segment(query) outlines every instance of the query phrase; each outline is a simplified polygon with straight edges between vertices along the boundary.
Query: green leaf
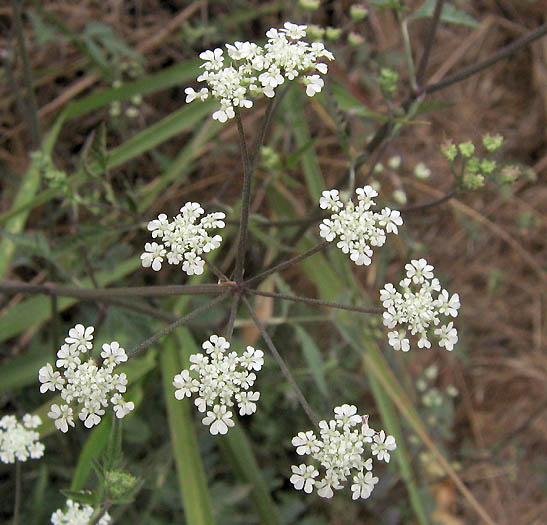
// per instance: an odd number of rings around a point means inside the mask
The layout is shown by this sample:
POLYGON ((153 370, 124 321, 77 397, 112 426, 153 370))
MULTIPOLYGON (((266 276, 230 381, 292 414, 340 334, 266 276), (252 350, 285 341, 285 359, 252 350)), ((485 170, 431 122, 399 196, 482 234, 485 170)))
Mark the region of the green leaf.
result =
POLYGON ((325 188, 325 184, 317 158, 313 146, 308 146, 312 140, 304 112, 305 105, 302 98, 302 94, 297 86, 291 86, 284 102, 287 111, 287 115, 290 115, 293 132, 295 137, 297 146, 301 152, 300 160, 310 195, 314 201, 319 201, 322 192, 325 188))
POLYGON ((312 376, 317 387, 323 396, 327 399, 330 397, 325 375, 325 366, 320 351, 315 342, 306 331, 300 326, 293 323, 296 333, 296 337, 302 347, 302 352, 310 370, 312 376))
POLYGON ((180 491, 185 513, 185 522, 189 525, 197 525, 214 523, 213 511, 207 485, 207 481, 202 463, 195 431, 191 415, 192 404, 188 399, 178 400, 174 397, 173 377, 181 372, 182 366, 178 350, 181 345, 189 350, 193 342, 187 329, 183 328, 170 337, 166 338, 163 349, 160 354, 160 361, 165 402, 167 407, 168 421, 177 470, 180 491))
POLYGON ((234 415, 235 426, 229 429, 228 433, 224 436, 218 436, 217 442, 225 455, 228 457, 237 476, 251 487, 251 501, 260 518, 260 523, 264 525, 280 525, 281 521, 278 512, 272 499, 269 488, 265 481, 252 449, 251 444, 238 418, 234 415))
POLYGON ((87 481, 91 472, 92 464, 93 459, 97 460, 107 445, 112 424, 113 419, 118 420, 110 414, 106 414, 102 419, 98 426, 91 431, 80 453, 76 467, 73 476, 70 488, 73 491, 82 491, 85 487, 87 481))
POLYGON ((121 460, 122 452, 122 420, 117 417, 111 417, 110 433, 104 459, 104 468, 105 472, 108 472, 115 468, 121 460))
MULTIPOLYGON (((441 16, 441 21, 451 24, 468 26, 477 29, 481 27, 481 24, 465 11, 448 2, 443 5, 441 16)), ((422 18, 432 18, 435 7, 436 0, 427 0, 407 19, 414 20, 422 18)))

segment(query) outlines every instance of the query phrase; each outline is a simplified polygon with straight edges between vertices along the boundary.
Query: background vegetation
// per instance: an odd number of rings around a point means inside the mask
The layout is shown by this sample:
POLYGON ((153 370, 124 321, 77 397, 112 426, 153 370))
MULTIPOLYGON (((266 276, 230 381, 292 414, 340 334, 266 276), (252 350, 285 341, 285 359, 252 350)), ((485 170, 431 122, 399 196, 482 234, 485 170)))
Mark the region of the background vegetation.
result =
MULTIPOLYGON (((191 405, 175 401, 171 382, 199 343, 225 326, 229 309, 220 304, 126 364, 136 411, 123 422, 123 468, 143 481, 133 502, 110 510, 117 523, 231 523, 478 523, 541 523, 545 514, 546 359, 544 354, 547 73, 547 39, 542 38, 464 81, 433 93, 359 168, 364 175, 381 161, 385 170, 373 173, 389 206, 409 209, 401 235, 377 253, 370 267, 355 267, 334 248, 261 283, 262 290, 376 307, 378 291, 386 281, 398 281, 405 261, 424 256, 434 265, 443 285, 461 295, 460 342, 453 353, 437 349, 398 354, 389 347, 379 318, 259 297, 250 299, 315 411, 326 418, 337 404, 351 402, 397 438, 398 448, 388 468, 377 471, 381 481, 370 500, 352 503, 347 491, 328 501, 296 492, 287 481, 295 455, 289 439, 311 426, 271 358, 258 379, 261 396, 258 413, 234 427, 226 437, 212 438, 191 405), (524 175, 514 184, 460 195, 429 208, 420 205, 440 199, 454 188, 448 165, 438 151, 444 137, 478 142, 485 132, 502 134, 507 140, 500 159, 523 166, 524 175), (412 174, 419 161, 431 168, 431 177, 422 181, 412 174), (398 154, 402 166, 392 170, 386 161, 398 154)), ((230 220, 216 264, 230 272, 240 204, 241 166, 235 123, 221 126, 210 118, 212 103, 184 105, 184 87, 196 84, 199 52, 237 39, 260 41, 268 28, 288 21, 340 28, 340 38, 327 44, 337 57, 329 69, 330 90, 310 101, 297 88, 286 92, 265 142, 277 155, 265 156, 256 173, 246 275, 256 274, 279 256, 290 257, 314 245, 319 237, 316 222, 294 243, 294 236, 317 203, 321 190, 333 187, 378 130, 411 93, 407 51, 418 61, 428 38, 434 2, 409 1, 402 12, 411 40, 406 53, 394 1, 367 2, 369 17, 357 23, 350 21, 350 1, 326 1, 313 13, 292 2, 239 0, 207 2, 160 1, 104 2, 25 2, 22 31, 29 57, 27 72, 17 40, 12 6, 0 6, 0 136, 1 202, 0 275, 4 292, 0 306, 0 414, 34 412, 45 415, 48 405, 38 391, 37 370, 53 356, 64 333, 77 322, 96 326, 96 343, 116 340, 128 350, 204 300, 200 297, 102 297, 98 300, 9 291, 6 283, 60 284, 76 288, 128 287, 187 283, 181 270, 169 267, 156 274, 141 268, 139 256, 148 237, 145 224, 162 212, 173 216, 186 200, 226 211, 230 220), (382 66, 399 72, 399 88, 388 105, 376 81, 382 66), (52 157, 55 168, 29 156, 40 143, 52 157), (29 71, 35 83, 37 118, 24 80, 29 71)), ((464 0, 451 2, 438 27, 424 79, 430 85, 485 58, 547 22, 544 1, 464 0)), ((60 489, 93 489, 98 485, 90 461, 103 455, 112 423, 107 417, 94 431, 78 428, 63 436, 47 421, 43 431, 46 457, 23 465, 22 523, 45 523, 65 499, 60 489)), ((14 494, 14 468, 0 464, 0 521, 10 519, 14 494)), ((243 307, 236 322, 235 342, 267 349, 243 307)), ((250 138, 258 132, 263 103, 243 115, 250 138)), ((205 275, 187 282, 216 282, 215 276, 205 275)))

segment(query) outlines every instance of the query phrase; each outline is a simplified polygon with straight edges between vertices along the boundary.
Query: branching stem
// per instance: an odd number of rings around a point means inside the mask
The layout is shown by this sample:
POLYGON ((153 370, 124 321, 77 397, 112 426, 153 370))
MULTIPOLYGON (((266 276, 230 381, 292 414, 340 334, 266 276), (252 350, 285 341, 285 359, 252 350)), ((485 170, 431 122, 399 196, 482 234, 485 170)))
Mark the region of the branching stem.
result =
POLYGON ((369 314, 378 314, 382 312, 382 309, 378 308, 367 308, 356 306, 348 305, 300 296, 287 295, 273 292, 268 292, 252 289, 247 289, 246 292, 253 295, 276 298, 278 299, 309 304, 320 306, 369 314))
POLYGON ((312 408, 310 406, 284 361, 259 318, 257 316, 245 295, 241 297, 246 306, 255 324, 259 330, 264 341, 277 362, 283 374, 293 389, 300 404, 313 424, 318 428, 318 419, 312 408))

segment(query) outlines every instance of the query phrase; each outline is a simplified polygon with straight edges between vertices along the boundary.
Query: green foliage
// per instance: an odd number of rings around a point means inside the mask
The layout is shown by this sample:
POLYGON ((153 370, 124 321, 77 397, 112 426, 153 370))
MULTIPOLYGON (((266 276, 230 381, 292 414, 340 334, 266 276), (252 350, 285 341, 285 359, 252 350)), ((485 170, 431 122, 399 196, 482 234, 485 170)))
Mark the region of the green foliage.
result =
MULTIPOLYGON (((449 24, 462 25, 476 29, 480 28, 480 24, 470 15, 467 12, 450 2, 445 2, 441 12, 441 21, 449 24)), ((436 0, 427 0, 408 18, 413 20, 423 18, 428 18, 432 17, 435 8, 436 0)))

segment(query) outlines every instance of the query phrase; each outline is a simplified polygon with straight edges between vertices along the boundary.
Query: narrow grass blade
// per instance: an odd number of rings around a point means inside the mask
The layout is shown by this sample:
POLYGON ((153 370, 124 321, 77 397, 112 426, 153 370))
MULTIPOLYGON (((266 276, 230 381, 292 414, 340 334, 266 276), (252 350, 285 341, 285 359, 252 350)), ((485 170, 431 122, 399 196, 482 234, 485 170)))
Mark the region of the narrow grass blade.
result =
POLYGON ((223 452, 229 459, 236 475, 251 487, 251 502, 260 518, 260 523, 264 525, 277 525, 281 524, 280 518, 274 503, 271 497, 270 491, 264 479, 260 468, 257 462, 248 438, 240 422, 234 415, 235 426, 231 428, 227 434, 218 438, 217 441, 223 452))
POLYGON ((178 333, 166 339, 160 357, 160 362, 165 401, 167 409, 171 440, 176 463, 180 491, 185 513, 185 522, 189 525, 198 525, 214 523, 213 511, 207 485, 207 481, 201 459, 195 431, 191 415, 191 406, 188 400, 177 400, 174 395, 173 379, 175 375, 180 373, 182 365, 179 355, 180 340, 176 337, 178 333))
POLYGON ((304 101, 304 97, 298 86, 292 86, 287 94, 285 104, 288 115, 291 115, 293 132, 296 140, 296 144, 297 148, 304 148, 301 153, 301 162, 309 193, 314 202, 318 202, 321 196, 322 191, 326 189, 323 176, 315 153, 314 146, 306 147, 312 139, 307 123, 304 111, 305 106, 304 101))

